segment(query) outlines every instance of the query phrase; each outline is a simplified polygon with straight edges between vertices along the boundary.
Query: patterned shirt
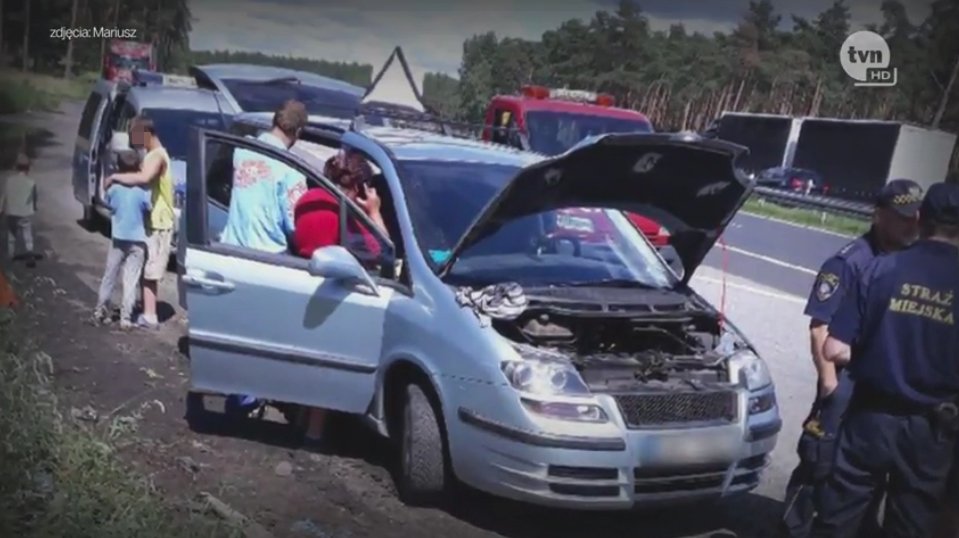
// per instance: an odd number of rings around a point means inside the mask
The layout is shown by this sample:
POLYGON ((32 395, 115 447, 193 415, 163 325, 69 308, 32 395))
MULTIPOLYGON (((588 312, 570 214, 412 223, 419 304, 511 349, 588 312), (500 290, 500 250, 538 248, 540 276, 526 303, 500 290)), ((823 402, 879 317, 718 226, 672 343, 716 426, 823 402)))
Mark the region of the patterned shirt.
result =
MULTIPOLYGON (((307 184, 304 176, 289 166, 257 152, 244 149, 236 149, 233 158, 233 184, 227 221, 220 240, 224 243, 275 253, 289 252, 289 239, 294 230, 293 207, 307 189, 307 184)), ((256 139, 277 148, 287 149, 280 139, 269 132, 265 132, 256 139)))

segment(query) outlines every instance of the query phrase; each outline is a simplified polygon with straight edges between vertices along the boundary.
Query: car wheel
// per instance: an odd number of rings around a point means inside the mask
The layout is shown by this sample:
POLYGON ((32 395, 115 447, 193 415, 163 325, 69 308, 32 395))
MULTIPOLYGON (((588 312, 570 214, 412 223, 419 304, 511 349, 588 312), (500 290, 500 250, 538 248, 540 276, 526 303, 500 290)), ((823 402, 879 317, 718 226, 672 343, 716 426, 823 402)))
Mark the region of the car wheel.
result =
POLYGON ((185 418, 190 429, 195 432, 203 432, 207 430, 210 423, 208 414, 205 408, 203 393, 191 391, 187 395, 185 403, 186 410, 185 413, 185 418))
POLYGON ((87 228, 91 230, 96 230, 99 225, 99 215, 92 204, 83 206, 82 221, 87 228))
POLYGON ((419 384, 408 384, 404 392, 404 405, 402 410, 399 455, 400 459, 399 466, 398 489, 401 500, 407 504, 420 506, 436 504, 448 487, 446 439, 439 421, 438 408, 419 384))

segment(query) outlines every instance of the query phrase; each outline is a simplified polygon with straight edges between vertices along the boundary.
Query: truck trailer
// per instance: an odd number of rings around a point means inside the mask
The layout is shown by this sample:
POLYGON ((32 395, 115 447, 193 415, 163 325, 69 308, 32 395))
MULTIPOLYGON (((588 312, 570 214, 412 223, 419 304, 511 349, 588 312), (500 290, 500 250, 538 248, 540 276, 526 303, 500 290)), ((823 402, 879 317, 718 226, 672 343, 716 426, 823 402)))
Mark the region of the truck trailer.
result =
POLYGON ((829 119, 825 118, 803 118, 794 156, 788 164, 793 167, 814 170, 821 174, 830 188, 830 194, 847 199, 867 200, 890 180, 900 178, 912 179, 927 189, 931 184, 946 180, 953 150, 957 137, 953 134, 890 121, 829 119))
POLYGON ((750 152, 739 161, 739 166, 746 172, 757 173, 766 169, 787 166, 795 147, 800 119, 782 115, 734 112, 724 111, 718 120, 714 133, 718 138, 730 141, 749 148, 750 152))

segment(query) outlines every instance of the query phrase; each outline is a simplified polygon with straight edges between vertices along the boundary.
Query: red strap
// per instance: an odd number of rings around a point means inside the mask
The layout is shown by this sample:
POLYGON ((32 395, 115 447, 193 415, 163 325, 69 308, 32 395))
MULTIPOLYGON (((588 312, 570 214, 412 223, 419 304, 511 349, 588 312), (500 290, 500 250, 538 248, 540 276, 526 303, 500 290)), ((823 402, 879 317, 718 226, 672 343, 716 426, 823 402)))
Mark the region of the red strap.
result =
POLYGON ((725 318, 726 294, 726 285, 729 259, 727 246, 723 234, 719 238, 719 243, 722 249, 722 266, 721 289, 721 293, 719 309, 719 323, 720 329, 723 329, 725 318))

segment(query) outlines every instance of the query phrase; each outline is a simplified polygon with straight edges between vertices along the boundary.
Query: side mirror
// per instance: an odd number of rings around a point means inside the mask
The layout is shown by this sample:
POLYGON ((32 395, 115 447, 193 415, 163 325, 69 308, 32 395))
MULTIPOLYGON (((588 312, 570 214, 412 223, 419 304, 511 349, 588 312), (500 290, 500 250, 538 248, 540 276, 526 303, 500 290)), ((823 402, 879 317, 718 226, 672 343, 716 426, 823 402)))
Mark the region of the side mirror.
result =
POLYGON ((659 248, 659 253, 660 255, 679 279, 682 280, 685 275, 685 269, 682 260, 674 247, 670 245, 667 245, 659 248))
POLYGON ((374 295, 378 295, 378 288, 372 278, 353 255, 342 246, 335 245, 319 248, 314 252, 309 262, 308 271, 313 276, 325 278, 349 285, 359 285, 369 289, 374 295))

